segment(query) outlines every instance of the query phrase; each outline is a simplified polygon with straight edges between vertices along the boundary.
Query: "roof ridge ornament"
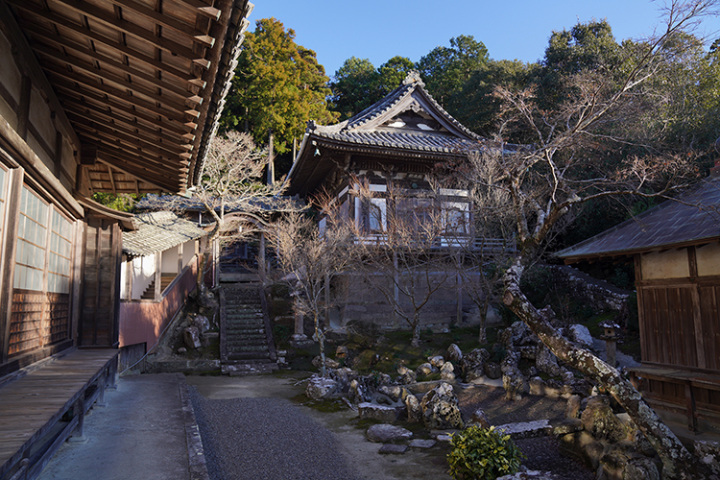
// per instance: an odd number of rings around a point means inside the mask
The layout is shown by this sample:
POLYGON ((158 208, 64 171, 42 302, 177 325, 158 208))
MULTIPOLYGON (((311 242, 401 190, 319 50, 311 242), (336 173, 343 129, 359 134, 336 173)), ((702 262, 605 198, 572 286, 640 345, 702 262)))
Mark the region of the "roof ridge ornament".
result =
POLYGON ((419 86, 424 87, 425 85, 421 78, 420 73, 416 70, 410 70, 402 83, 404 85, 410 85, 416 82, 419 86))

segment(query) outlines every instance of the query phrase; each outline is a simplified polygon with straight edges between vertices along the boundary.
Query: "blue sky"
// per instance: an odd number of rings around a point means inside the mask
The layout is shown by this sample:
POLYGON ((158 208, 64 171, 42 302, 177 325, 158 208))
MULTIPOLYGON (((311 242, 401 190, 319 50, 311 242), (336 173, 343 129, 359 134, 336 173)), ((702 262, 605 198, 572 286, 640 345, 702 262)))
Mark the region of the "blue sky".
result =
MULTIPOLYGON (((608 19, 617 40, 647 38, 661 22, 663 1, 633 0, 443 0, 251 0, 256 6, 250 17, 252 32, 258 19, 274 17, 296 31, 296 42, 315 51, 318 59, 330 77, 350 57, 368 58, 377 67, 395 55, 405 56, 414 62, 437 46, 449 45, 449 38, 464 34, 473 36, 484 43, 492 59, 518 59, 529 63, 542 58, 552 31, 572 28, 578 21, 585 22, 594 19, 608 19)), ((719 35, 720 19, 716 18, 706 20, 697 33, 715 38, 719 35)))

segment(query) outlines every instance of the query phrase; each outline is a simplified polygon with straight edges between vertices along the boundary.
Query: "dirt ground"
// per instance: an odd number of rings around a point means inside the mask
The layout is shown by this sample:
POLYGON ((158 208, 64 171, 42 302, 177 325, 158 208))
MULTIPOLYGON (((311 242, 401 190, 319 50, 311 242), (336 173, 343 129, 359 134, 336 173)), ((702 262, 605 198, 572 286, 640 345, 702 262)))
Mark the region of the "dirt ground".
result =
MULTIPOLYGON (((379 455, 380 444, 369 442, 365 437, 365 426, 358 422, 357 413, 347 408, 331 411, 321 411, 306 405, 302 411, 333 433, 338 441, 338 446, 350 467, 366 478, 376 480, 436 480, 449 479, 446 456, 449 451, 449 444, 439 444, 428 450, 411 449, 401 455, 379 455)), ((506 423, 563 417, 566 401, 529 396, 514 402, 505 402, 503 388, 476 386, 456 389, 461 408, 466 419, 479 407, 483 408, 492 424, 498 425, 506 423)), ((241 377, 187 377, 188 384, 195 386, 200 394, 209 399, 250 398, 282 398, 297 402, 304 392, 303 373, 293 372, 280 375, 241 377)), ((529 469, 551 471, 562 479, 582 480, 595 478, 591 472, 577 461, 560 455, 557 440, 550 438, 519 440, 518 445, 528 458, 523 462, 529 469)), ((415 438, 428 438, 429 432, 415 426, 406 426, 415 432, 415 438)))

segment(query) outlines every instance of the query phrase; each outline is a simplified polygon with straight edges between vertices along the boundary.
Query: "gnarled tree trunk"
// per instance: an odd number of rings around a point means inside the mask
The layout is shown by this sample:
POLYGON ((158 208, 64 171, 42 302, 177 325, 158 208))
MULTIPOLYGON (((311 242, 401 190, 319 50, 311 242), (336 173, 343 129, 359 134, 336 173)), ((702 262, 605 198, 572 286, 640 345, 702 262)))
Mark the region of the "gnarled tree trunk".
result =
POLYGON ((630 382, 623 378, 617 370, 587 350, 579 347, 561 335, 552 325, 550 321, 554 314, 549 307, 539 310, 534 307, 520 289, 520 280, 525 267, 520 256, 504 275, 505 289, 503 299, 504 304, 523 320, 548 348, 562 361, 586 375, 595 379, 610 393, 625 410, 655 449, 663 462, 663 477, 674 479, 699 479, 706 478, 696 470, 698 462, 682 444, 676 436, 647 404, 630 382))

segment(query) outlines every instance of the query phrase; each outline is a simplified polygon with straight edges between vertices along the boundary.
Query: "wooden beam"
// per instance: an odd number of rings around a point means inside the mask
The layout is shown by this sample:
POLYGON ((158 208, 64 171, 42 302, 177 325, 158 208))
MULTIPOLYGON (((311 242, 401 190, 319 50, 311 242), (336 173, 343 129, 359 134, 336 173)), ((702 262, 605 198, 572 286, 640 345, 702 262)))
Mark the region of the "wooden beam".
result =
POLYGON ((86 143, 82 145, 80 153, 80 164, 88 166, 93 165, 97 162, 98 156, 98 149, 97 145, 86 143))
POLYGON ((185 160, 174 160, 168 157, 153 157, 154 153, 143 151, 122 145, 96 134, 83 132, 83 136, 97 143, 98 143, 98 156, 105 154, 111 154, 117 158, 122 158, 126 160, 131 160, 139 165, 146 165, 152 168, 157 168, 164 171, 179 172, 188 167, 185 160))
POLYGON ((111 165, 107 164, 106 164, 111 185, 111 187, 114 193, 117 193, 117 191, 114 179, 114 175, 113 170, 111 165))
MULTIPOLYGON (((191 82, 197 78, 189 71, 182 70, 161 61, 152 56, 147 55, 131 48, 121 43, 115 42, 108 38, 100 35, 88 28, 77 25, 58 15, 46 10, 40 10, 32 13, 46 20, 80 35, 87 39, 119 53, 126 55, 132 59, 146 64, 158 69, 162 73, 174 76, 186 82, 191 82)), ((24 25, 24 30, 40 37, 49 39, 58 43, 62 43, 66 37, 55 33, 33 24, 24 25)))
POLYGON ((76 82, 84 87, 89 88, 99 93, 112 97, 121 102, 144 110, 149 113, 154 113, 165 118, 183 123, 186 121, 184 112, 156 106, 153 102, 149 102, 138 97, 134 97, 127 92, 109 85, 99 85, 86 77, 74 72, 70 72, 66 69, 58 67, 55 65, 46 65, 46 68, 55 75, 63 78, 72 82, 76 82))
POLYGON ((119 121, 132 122, 129 120, 125 120, 117 114, 121 113, 131 117, 133 122, 138 122, 137 127, 142 128, 141 120, 161 130, 165 134, 188 141, 187 135, 196 136, 187 132, 188 128, 184 125, 176 122, 160 120, 157 115, 147 113, 143 110, 133 109, 124 102, 117 101, 111 97, 104 97, 99 93, 86 90, 80 93, 74 83, 66 80, 59 79, 55 82, 56 88, 65 96, 64 103, 69 111, 73 105, 80 109, 84 108, 101 114, 119 121))
MULTIPOLYGON (((183 88, 176 83, 173 79, 164 80, 160 80, 156 77, 130 65, 125 64, 103 54, 66 39, 65 43, 55 43, 58 47, 71 50, 94 59, 100 66, 100 71, 103 71, 103 65, 111 67, 137 78, 157 88, 165 90, 175 94, 179 97, 186 100, 195 96, 187 88, 183 88)), ((79 61, 78 66, 89 66, 93 71, 98 70, 92 63, 82 61, 60 50, 55 49, 49 46, 41 45, 35 42, 34 49, 49 56, 65 58, 70 65, 75 65, 75 60, 79 61)))
POLYGON ((71 114, 71 118, 77 118, 76 124, 78 128, 87 132, 94 133, 110 142, 114 140, 122 141, 132 147, 138 148, 148 152, 163 155, 178 156, 187 152, 186 150, 177 148, 173 149, 164 144, 141 138, 138 136, 129 135, 113 129, 103 126, 91 121, 87 123, 81 123, 82 119, 71 114))
MULTIPOLYGON (((142 41, 146 42, 150 45, 174 55, 178 55, 192 60, 198 56, 193 49, 166 38, 158 37, 154 32, 146 30, 131 22, 109 13, 105 10, 88 3, 83 3, 77 0, 54 0, 76 13, 103 24, 112 29, 132 36, 142 41)), ((37 10, 36 5, 29 5, 23 0, 6 0, 19 8, 22 8, 32 14, 37 10)))
POLYGON ((144 172, 133 172, 133 166, 121 166, 111 160, 107 160, 99 157, 99 163, 103 163, 107 165, 111 165, 114 169, 124 174, 143 181, 143 182, 151 185, 155 187, 160 191, 169 191, 174 192, 177 187, 172 185, 172 183, 164 183, 168 180, 158 180, 153 177, 149 176, 144 172))
POLYGON ((98 107, 92 108, 84 104, 66 101, 66 111, 70 117, 77 116, 91 122, 98 123, 98 119, 104 123, 111 124, 113 129, 117 129, 130 135, 139 136, 147 140, 164 144, 169 145, 177 146, 185 150, 193 146, 186 144, 187 140, 181 136, 166 130, 156 129, 149 126, 136 120, 128 120, 124 118, 107 111, 107 109, 103 110, 98 107))
POLYGON ((113 4, 121 7, 125 10, 130 10, 134 13, 138 14, 152 20, 158 25, 164 28, 170 28, 191 41, 195 41, 203 46, 202 42, 195 40, 197 35, 194 24, 189 24, 159 12, 141 3, 130 0, 108 0, 113 4))
MULTIPOLYGON (((98 70, 93 63, 83 61, 76 57, 72 57, 61 52, 37 46, 36 51, 47 60, 43 63, 44 67, 56 71, 48 63, 63 64, 66 70, 68 66, 72 67, 72 71, 79 75, 81 72, 102 81, 104 86, 110 86, 107 82, 111 82, 124 88, 131 92, 138 93, 153 99, 169 108, 176 110, 181 110, 186 107, 185 101, 192 96, 190 95, 182 96, 169 91, 165 95, 157 90, 145 87, 139 82, 128 81, 120 75, 114 74, 108 70, 98 70)), ((134 94, 129 96, 137 98, 134 94)))

